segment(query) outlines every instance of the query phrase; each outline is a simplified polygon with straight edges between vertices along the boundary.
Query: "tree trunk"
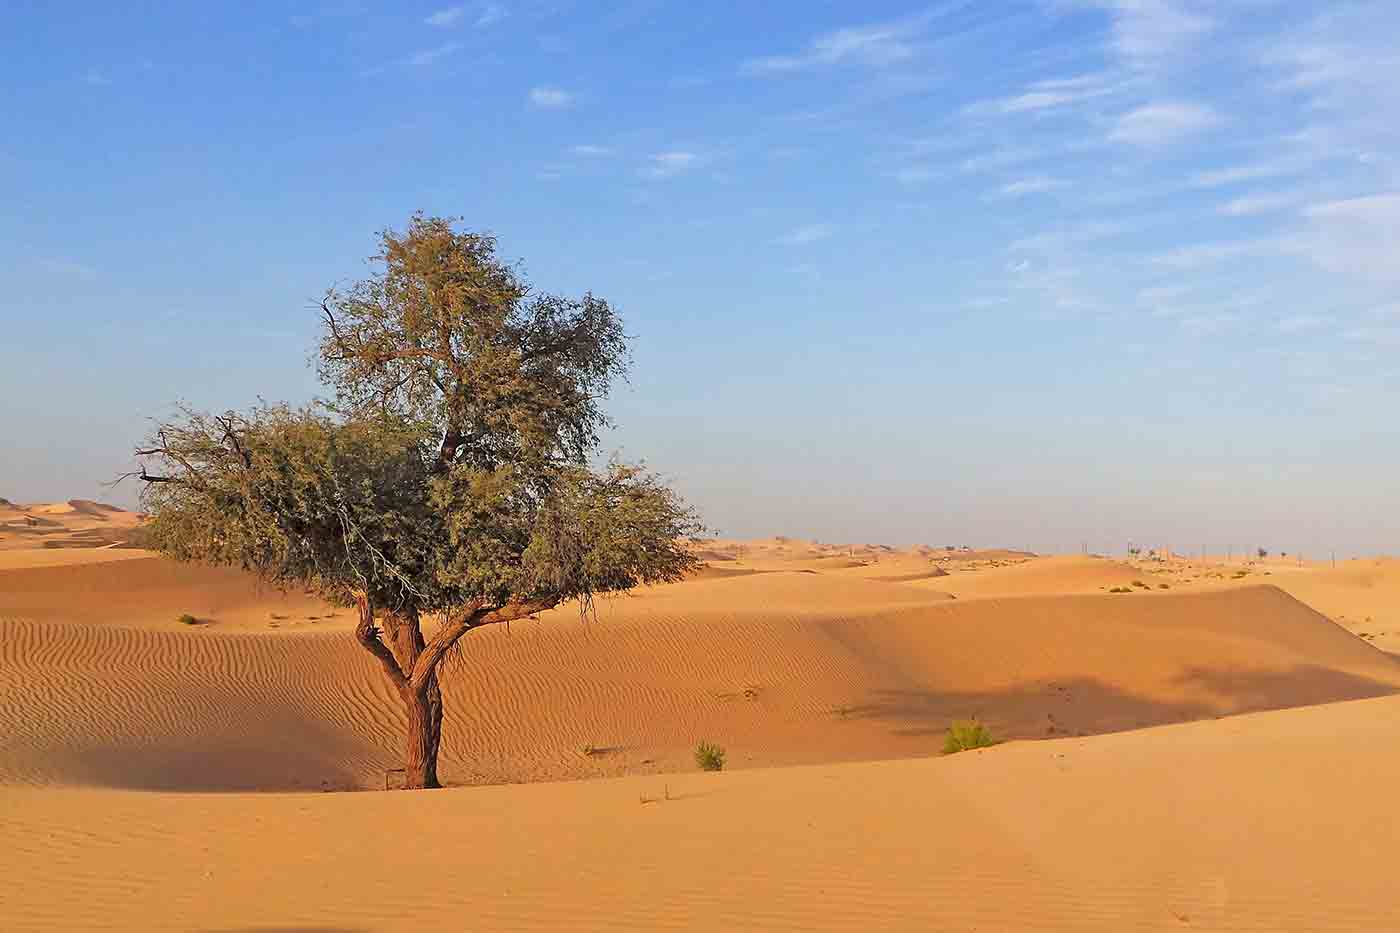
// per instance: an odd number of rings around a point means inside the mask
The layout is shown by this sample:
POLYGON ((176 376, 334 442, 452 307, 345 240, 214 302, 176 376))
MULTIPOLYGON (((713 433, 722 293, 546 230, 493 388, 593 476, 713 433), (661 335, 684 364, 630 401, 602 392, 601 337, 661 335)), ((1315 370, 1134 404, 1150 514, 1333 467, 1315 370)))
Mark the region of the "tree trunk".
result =
POLYGON ((440 693, 435 703, 426 690, 421 696, 410 687, 406 687, 401 691, 407 714, 407 742, 404 763, 404 787, 408 789, 441 788, 437 773, 437 762, 442 716, 440 693))
MULTIPOLYGON (((400 690, 407 717, 407 738, 404 762, 406 788, 415 789, 441 787, 437 775, 437 761, 440 745, 443 716, 443 701, 436 670, 429 676, 422 695, 415 694, 411 687, 405 686, 400 690)), ((425 644, 417 611, 386 614, 383 621, 387 643, 401 670, 410 676, 425 644)))

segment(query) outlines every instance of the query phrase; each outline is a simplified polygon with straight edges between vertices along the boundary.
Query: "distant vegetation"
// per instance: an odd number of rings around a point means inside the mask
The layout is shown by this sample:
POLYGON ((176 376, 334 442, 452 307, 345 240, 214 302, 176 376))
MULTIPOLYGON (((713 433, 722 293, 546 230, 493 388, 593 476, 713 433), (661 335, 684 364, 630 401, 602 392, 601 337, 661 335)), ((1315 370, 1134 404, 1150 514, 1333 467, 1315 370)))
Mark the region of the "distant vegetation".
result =
POLYGON ((193 626, 202 624, 202 620, 191 614, 186 613, 179 616, 177 620, 179 623, 190 626, 193 626))
POLYGON ((979 721, 969 721, 955 722, 949 729, 944 743, 943 754, 952 754, 968 750, 990 747, 998 743, 990 731, 979 721))

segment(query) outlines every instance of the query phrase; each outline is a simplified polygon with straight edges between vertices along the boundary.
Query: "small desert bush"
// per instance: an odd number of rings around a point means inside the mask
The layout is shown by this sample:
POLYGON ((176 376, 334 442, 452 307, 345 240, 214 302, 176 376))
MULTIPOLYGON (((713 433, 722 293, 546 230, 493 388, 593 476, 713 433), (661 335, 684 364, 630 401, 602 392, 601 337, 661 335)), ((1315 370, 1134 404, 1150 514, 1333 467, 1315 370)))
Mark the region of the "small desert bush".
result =
POLYGON ((1134 592, 1131 587, 1121 586, 1116 586, 1109 589, 1109 592, 1117 594, 1134 592))
POLYGON ((1143 581, 1139 580, 1132 581, 1132 586, 1144 589, 1150 589, 1149 584, 1143 581))
POLYGON ((725 763, 725 750, 720 746, 701 741, 697 746, 694 755, 696 764, 702 771, 722 771, 725 763))
POLYGON ((201 624, 201 620, 194 615, 186 613, 179 616, 177 620, 182 624, 192 626, 201 624))
POLYGON ((956 722, 950 726, 945 740, 943 752, 945 755, 973 749, 989 747, 998 743, 984 724, 975 721, 956 722))

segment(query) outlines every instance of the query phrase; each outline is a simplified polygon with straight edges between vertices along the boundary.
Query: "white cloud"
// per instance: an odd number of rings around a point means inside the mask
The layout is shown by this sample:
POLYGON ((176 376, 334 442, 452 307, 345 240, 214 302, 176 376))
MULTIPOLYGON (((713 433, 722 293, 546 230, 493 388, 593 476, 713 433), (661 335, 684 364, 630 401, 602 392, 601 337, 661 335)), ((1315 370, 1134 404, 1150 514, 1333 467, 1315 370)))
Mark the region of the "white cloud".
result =
POLYGON ((1006 167, 1035 160, 1043 154, 1038 150, 1026 148, 1017 149, 995 149, 981 155, 969 157, 962 162, 960 167, 965 172, 977 172, 1006 167))
POLYGON ((1085 75, 1072 78, 1043 80, 1030 84, 1023 93, 999 99, 978 102, 965 109, 971 113, 993 112, 1006 114, 1043 111, 1062 107, 1113 93, 1116 88, 1102 75, 1085 75))
POLYGON ((1047 192, 1063 188, 1068 184, 1064 180, 1041 176, 1033 176, 1005 184, 998 191, 1003 196, 1014 197, 1047 192))
MULTIPOLYGON (((457 5, 436 11, 424 19, 425 24, 441 28, 451 28, 460 25, 468 15, 468 5, 457 5)), ((504 7, 495 3, 487 3, 481 7, 473 22, 477 28, 485 28, 505 18, 508 13, 504 7)))
POLYGON ((1128 232, 1134 229, 1131 225, 1116 221, 1093 221, 1074 226, 1030 235, 1011 242, 1008 247, 1014 251, 1042 251, 1047 252, 1062 251, 1070 247, 1082 245, 1128 232))
POLYGON ((445 43, 434 48, 421 51, 410 56, 404 62, 411 66, 422 67, 431 65, 439 60, 460 50, 463 45, 459 42, 454 41, 445 43))
POLYGON ((1216 126, 1222 122, 1220 116, 1208 106, 1185 102, 1165 102, 1142 106, 1121 116, 1108 136, 1111 141, 1143 146, 1165 145, 1216 126))
POLYGON ((577 156, 590 157, 596 158, 609 156, 613 154, 614 150, 608 147, 590 144, 578 144, 570 147, 570 153, 577 156))
POLYGON ((1195 174, 1190 180, 1192 187, 1218 187, 1247 181, 1298 174, 1306 170, 1309 161, 1297 158, 1287 158, 1239 165, 1195 174))
POLYGON ((476 28, 486 28, 505 19, 508 11, 502 6, 494 3, 487 3, 475 21, 476 28))
POLYGON ((774 242, 785 245, 801 245, 815 242, 826 239, 833 235, 837 229, 832 225, 822 223, 802 226, 776 239, 774 242))
POLYGON ((1387 281, 1400 281, 1400 201, 1400 191, 1396 191, 1316 204, 1306 209, 1305 216, 1312 222, 1314 235, 1308 255, 1324 268, 1336 272, 1387 281))
POLYGON ((1153 257, 1153 263, 1177 269, 1190 270, 1234 259, 1296 253, 1306 251, 1307 241, 1295 235, 1282 234, 1251 239, 1198 244, 1177 248, 1153 257))
POLYGON ((573 103, 574 97, 571 93, 559 88, 541 86, 530 89, 529 96, 530 102, 537 107, 549 109, 560 109, 568 107, 573 103))
POLYGON ((1152 66, 1181 51, 1213 28, 1215 23, 1209 16, 1195 11, 1180 0, 1084 0, 1083 4, 1106 10, 1112 18, 1112 45, 1116 52, 1130 65, 1137 68, 1152 66))
POLYGON ((467 7, 460 5, 438 10, 425 18, 424 23, 437 27, 449 27, 457 25, 465 16, 467 7))
POLYGON ((1236 198, 1220 206, 1219 213, 1229 216, 1248 216, 1269 213, 1287 209, 1298 205, 1302 200, 1302 195, 1296 192, 1255 195, 1236 198))
POLYGON ((654 178, 667 178, 681 173, 694 166, 698 161, 698 157, 694 152, 674 150, 654 154, 650 157, 648 166, 644 169, 644 174, 654 178))
POLYGON ((914 55, 914 47, 911 40, 921 26, 921 19, 841 29, 816 37, 800 54, 752 59, 744 64, 743 71, 753 74, 792 72, 818 66, 852 63, 881 67, 907 60, 914 55))

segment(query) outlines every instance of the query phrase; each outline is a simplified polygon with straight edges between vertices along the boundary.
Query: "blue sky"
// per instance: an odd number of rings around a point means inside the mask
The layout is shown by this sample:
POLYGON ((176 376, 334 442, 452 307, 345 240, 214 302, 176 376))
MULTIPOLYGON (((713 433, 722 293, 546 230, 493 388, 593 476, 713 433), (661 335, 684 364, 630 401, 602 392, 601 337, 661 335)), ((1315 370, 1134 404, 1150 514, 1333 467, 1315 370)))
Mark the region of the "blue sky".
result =
POLYGON ((0 439, 0 495, 23 501, 93 495, 130 503, 133 491, 104 491, 147 422, 179 398, 212 409, 313 396, 314 302, 327 287, 363 276, 375 233, 422 208, 492 233, 542 289, 609 297, 635 334, 635 373, 610 406, 619 426, 608 444, 665 472, 726 535, 783 533, 841 540, 1122 548, 1128 538, 1186 549, 1254 546, 1349 553, 1393 549, 1400 523, 1400 384, 1400 5, 1220 0, 1028 0, 1024 2, 860 3, 475 2, 439 3, 19 4, 0 33, 0 439))

